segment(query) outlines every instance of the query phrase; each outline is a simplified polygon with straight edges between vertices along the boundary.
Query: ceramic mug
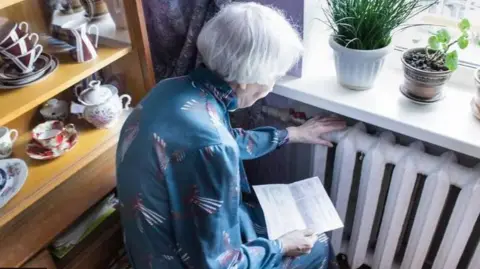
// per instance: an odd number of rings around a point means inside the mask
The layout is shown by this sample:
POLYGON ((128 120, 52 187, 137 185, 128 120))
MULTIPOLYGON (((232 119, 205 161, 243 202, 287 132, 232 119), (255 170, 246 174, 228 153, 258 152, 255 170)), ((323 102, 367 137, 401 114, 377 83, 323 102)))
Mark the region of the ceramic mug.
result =
POLYGON ((53 149, 61 145, 71 131, 69 129, 75 130, 75 125, 71 124, 64 125, 64 123, 57 120, 48 121, 38 125, 32 130, 32 135, 33 139, 37 141, 41 145, 45 148, 53 149))
POLYGON ((25 54, 36 46, 39 40, 39 36, 35 33, 30 33, 32 34, 26 34, 23 36, 13 44, 10 46, 0 51, 0 53, 1 53, 7 57, 9 57, 10 56, 4 54, 4 52, 6 52, 16 57, 20 56, 24 54, 25 54))
POLYGON ((8 158, 12 153, 13 149, 13 145, 16 140, 17 140, 18 136, 18 131, 14 129, 11 129, 11 130, 6 127, 0 127, 0 159, 8 158))
POLYGON ((75 50, 71 50, 71 54, 74 60, 80 63, 87 62, 96 58, 97 54, 96 50, 98 46, 99 36, 99 29, 97 25, 93 24, 89 25, 85 23, 78 24, 74 22, 63 24, 62 29, 68 33, 69 39, 69 44, 75 46, 75 50), (92 35, 93 31, 94 41, 90 39, 89 35, 92 35))
POLYGON ((93 19, 97 18, 109 13, 108 7, 104 0, 81 0, 84 7, 86 11, 86 16, 91 19, 93 19))
POLYGON ((83 11, 83 7, 80 0, 68 0, 61 3, 62 9, 60 10, 64 13, 68 14, 75 13, 83 11))
POLYGON ((13 44, 23 36, 28 33, 28 29, 29 29, 28 23, 24 22, 20 22, 22 23, 8 23, 4 24, 2 28, 0 30, 0 48, 5 48, 10 46, 13 44))

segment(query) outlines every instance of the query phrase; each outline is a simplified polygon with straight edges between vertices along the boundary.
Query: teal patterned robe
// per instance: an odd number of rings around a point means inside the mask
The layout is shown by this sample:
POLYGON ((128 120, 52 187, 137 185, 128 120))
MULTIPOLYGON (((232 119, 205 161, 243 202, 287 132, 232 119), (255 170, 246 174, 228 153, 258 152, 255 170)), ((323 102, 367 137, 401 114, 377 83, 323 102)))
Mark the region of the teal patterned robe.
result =
POLYGON ((322 235, 311 254, 293 259, 284 257, 280 242, 266 239, 266 229, 261 208, 255 203, 242 202, 242 193, 251 191, 243 169, 242 161, 263 156, 288 142, 288 131, 267 127, 248 131, 231 128, 228 112, 237 108, 237 99, 229 85, 207 69, 200 67, 188 76, 161 81, 134 110, 123 127, 117 152, 117 189, 120 202, 120 210, 125 237, 126 250, 135 269, 192 268, 316 268, 329 268, 331 257, 327 237, 322 235))

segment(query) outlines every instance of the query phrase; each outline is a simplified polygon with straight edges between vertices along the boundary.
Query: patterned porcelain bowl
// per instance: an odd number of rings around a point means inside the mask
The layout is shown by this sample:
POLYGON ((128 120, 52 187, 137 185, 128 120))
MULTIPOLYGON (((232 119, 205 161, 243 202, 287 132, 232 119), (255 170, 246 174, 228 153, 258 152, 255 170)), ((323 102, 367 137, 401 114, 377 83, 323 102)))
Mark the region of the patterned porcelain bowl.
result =
POLYGON ((45 103, 40 111, 40 113, 46 121, 47 120, 59 120, 63 121, 68 117, 69 111, 69 107, 68 102, 67 102, 63 100, 52 99, 50 100, 49 100, 45 103))

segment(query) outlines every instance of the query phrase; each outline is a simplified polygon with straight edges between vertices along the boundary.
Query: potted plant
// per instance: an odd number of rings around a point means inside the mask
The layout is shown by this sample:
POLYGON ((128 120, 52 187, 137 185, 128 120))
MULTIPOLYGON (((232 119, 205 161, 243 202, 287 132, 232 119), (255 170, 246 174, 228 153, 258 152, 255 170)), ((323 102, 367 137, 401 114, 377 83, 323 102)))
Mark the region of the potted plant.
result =
POLYGON ((324 10, 327 26, 333 30, 329 43, 334 51, 335 64, 338 82, 345 87, 356 90, 365 90, 372 87, 379 72, 383 65, 385 56, 392 51, 392 36, 406 21, 435 4, 436 0, 427 5, 423 5, 424 0, 399 0, 395 1, 377 0, 327 0, 327 6, 324 10))
POLYGON ((405 79, 401 89, 403 93, 412 99, 427 102, 432 102, 440 100, 443 95, 442 89, 444 85, 449 79, 453 71, 457 70, 458 64, 458 51, 452 46, 456 45, 461 49, 465 49, 469 44, 469 34, 470 24, 467 19, 463 19, 457 24, 461 34, 456 39, 452 39, 451 34, 445 29, 439 30, 430 37, 427 46, 422 48, 414 48, 404 52, 402 58, 405 79))

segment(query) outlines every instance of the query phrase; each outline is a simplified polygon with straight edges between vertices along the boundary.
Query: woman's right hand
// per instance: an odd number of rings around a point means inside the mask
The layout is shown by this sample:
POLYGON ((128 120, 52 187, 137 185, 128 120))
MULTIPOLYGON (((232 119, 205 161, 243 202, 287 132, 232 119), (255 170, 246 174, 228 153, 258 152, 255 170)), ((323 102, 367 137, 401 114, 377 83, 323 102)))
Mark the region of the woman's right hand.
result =
POLYGON ((278 239, 281 243, 283 248, 283 254, 286 256, 290 256, 292 257, 299 256, 310 253, 314 245, 318 239, 317 235, 313 231, 309 230, 297 230, 288 233, 282 236, 278 239))

